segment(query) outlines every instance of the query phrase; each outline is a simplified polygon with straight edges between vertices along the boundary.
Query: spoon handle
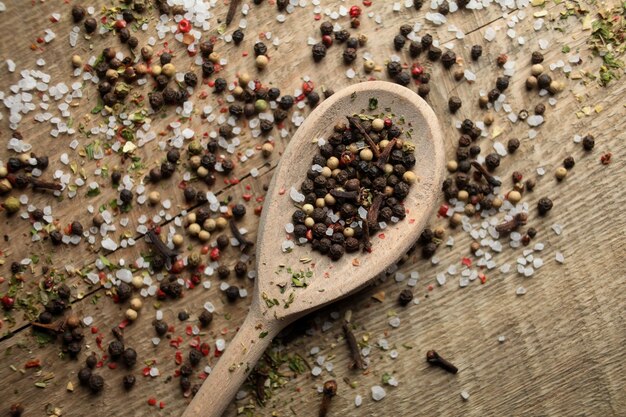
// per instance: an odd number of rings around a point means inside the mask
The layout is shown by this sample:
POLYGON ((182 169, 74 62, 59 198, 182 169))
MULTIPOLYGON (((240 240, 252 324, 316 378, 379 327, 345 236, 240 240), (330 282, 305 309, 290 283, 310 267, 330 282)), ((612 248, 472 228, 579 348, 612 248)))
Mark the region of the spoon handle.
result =
POLYGON ((182 417, 220 417, 224 412, 254 367, 282 326, 275 321, 268 321, 261 315, 254 302, 244 322, 239 329, 237 333, 218 360, 216 365, 195 396, 185 411, 182 417))

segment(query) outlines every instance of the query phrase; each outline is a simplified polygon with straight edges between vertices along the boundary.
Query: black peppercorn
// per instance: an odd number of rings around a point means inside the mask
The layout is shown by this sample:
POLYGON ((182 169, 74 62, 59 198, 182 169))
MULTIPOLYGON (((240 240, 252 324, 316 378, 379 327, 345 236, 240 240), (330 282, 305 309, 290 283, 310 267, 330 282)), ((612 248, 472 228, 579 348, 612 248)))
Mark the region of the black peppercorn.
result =
POLYGON ((534 227, 529 227, 527 231, 527 234, 531 239, 536 237, 537 231, 534 227))
POLYGON ((320 99, 320 97, 318 93, 314 91, 311 91, 307 96, 307 104, 312 107, 314 107, 319 103, 320 99))
POLYGON ((531 62, 533 65, 542 63, 544 61, 544 57, 542 53, 538 51, 536 51, 532 53, 531 58, 531 62))
POLYGON ((509 84, 509 77, 507 76, 501 76, 503 77, 498 77, 496 81, 496 88, 501 92, 503 92, 508 88, 509 84))
POLYGON ((436 61, 440 59, 442 55, 442 51, 439 47, 431 46, 428 51, 428 59, 432 61, 436 61))
POLYGON ((121 357, 124 352, 124 344, 120 341, 118 340, 114 340, 109 343, 108 348, 108 352, 111 358, 111 359, 116 360, 121 357))
POLYGON ((326 55, 327 50, 326 46, 322 43, 318 43, 312 46, 312 55, 315 62, 318 62, 322 60, 326 55))
POLYGON ((120 199, 124 205, 129 204, 132 202, 133 198, 133 194, 130 190, 126 189, 123 189, 120 193, 120 199))
POLYGON ((132 36, 128 39, 127 43, 130 48, 133 49, 137 48, 139 41, 137 37, 133 36, 132 36))
POLYGON ((236 46, 237 45, 238 45, 243 41, 244 37, 244 32, 239 29, 238 29, 234 31, 232 35, 232 39, 236 46))
POLYGON ((573 168, 575 164, 575 160, 574 159, 572 156, 569 156, 564 159, 563 164, 564 167, 569 170, 569 169, 573 168))
POLYGON ((422 45, 421 43, 414 40, 410 42, 409 48, 409 52, 411 57, 414 58, 418 57, 421 54, 422 50, 422 45))
POLYGON ((73 221, 71 224, 71 233, 74 235, 82 235, 83 233, 83 227, 80 222, 76 221, 73 221))
POLYGON ((423 5, 423 0, 413 0, 413 5, 416 10, 420 10, 423 5))
POLYGON ((95 18, 91 17, 90 17, 85 20, 84 25, 86 32, 90 34, 94 32, 97 28, 97 22, 95 18))
POLYGON ((441 57, 441 61, 444 67, 444 68, 449 69, 456 63, 456 55, 453 51, 449 50, 448 49, 441 57))
POLYGON ((490 153, 485 159, 485 164, 488 170, 491 171, 495 170, 500 164, 500 156, 496 153, 490 153))
POLYGON ((395 61, 389 61, 387 65, 387 71, 388 75, 392 78, 395 78, 401 71, 402 73, 402 67, 400 63, 395 61))
POLYGON ((202 73, 203 77, 208 77, 212 75, 214 73, 215 69, 214 64, 210 61, 205 61, 202 65, 202 73))
POLYGON ((409 85, 411 81, 411 77, 409 73, 405 71, 403 71, 396 75, 394 79, 396 83, 401 85, 403 86, 407 86, 409 85))
POLYGON ((223 265, 220 265, 217 270, 218 275, 220 279, 227 279, 230 274, 230 270, 227 266, 223 265))
POLYGON ((520 142, 518 139, 514 138, 510 139, 509 139, 507 143, 507 149, 509 153, 515 153, 515 151, 519 148, 520 144, 520 142))
POLYGON ((123 353, 122 357, 124 362, 127 367, 132 367, 136 364, 137 358, 137 352, 132 348, 126 348, 123 353))
POLYGON ((422 248, 422 256, 426 259, 427 259, 433 256, 436 251, 437 247, 436 243, 431 242, 427 244, 422 248))
POLYGON ((242 204, 236 204, 232 209, 232 213, 235 218, 238 219, 242 218, 246 213, 246 207, 242 204))
POLYGON ((337 260, 338 260, 343 256, 345 251, 343 246, 339 244, 332 244, 330 247, 329 254, 331 258, 332 259, 336 261, 337 260))
POLYGON ((400 292, 398 299, 400 305, 405 306, 409 304, 413 299, 413 292, 409 289, 405 289, 400 292))
POLYGON ((278 103, 280 107, 284 110, 288 110, 294 105, 295 101, 294 97, 290 95, 285 95, 280 98, 280 99, 278 103))
POLYGON ((402 36, 406 38, 413 30, 413 28, 411 25, 407 24, 400 25, 399 32, 402 36))
POLYGON ((472 145, 469 147, 469 151, 470 157, 474 158, 480 154, 481 150, 480 146, 478 145, 472 145))
POLYGON ((125 43, 129 40, 131 36, 130 32, 128 28, 124 27, 124 28, 119 29, 118 34, 119 39, 121 43, 125 43))
POLYGON ((420 84, 417 91, 419 96, 423 98, 426 98, 430 92, 430 88, 428 84, 420 84))
POLYGON ((350 35, 348 31, 346 30, 339 30, 341 31, 334 32, 335 40, 339 43, 343 43, 347 41, 350 37, 350 35))
POLYGON ((189 314, 185 311, 183 310, 178 313, 178 317, 179 321, 185 321, 189 319, 189 314))
POLYGON ((406 42, 406 40, 405 36, 401 35, 396 35, 393 40, 394 47, 396 51, 400 51, 404 46, 406 42))
POLYGON ((438 8, 438 12, 444 16, 448 14, 450 10, 449 9, 449 5, 448 1, 444 0, 439 6, 438 8))
POLYGON ((425 34, 421 39, 422 48, 424 49, 428 49, 432 44, 433 43, 433 39, 432 35, 429 34, 425 34))
POLYGON ((76 24, 83 20, 86 14, 85 10, 82 6, 76 5, 75 4, 72 8, 71 12, 73 20, 76 24))
POLYGON ((172 56, 169 52, 165 51, 160 55, 160 63, 162 66, 167 64, 171 62, 172 58, 172 56))
POLYGON ((322 22, 320 25, 320 29, 321 35, 331 35, 333 32, 333 25, 331 22, 325 21, 327 22, 322 22))
POLYGON ((154 323, 155 330, 157 334, 157 335, 162 336, 166 334, 168 330, 168 326, 165 322, 161 321, 157 321, 155 322, 154 323))
POLYGON ((88 384, 90 389, 94 394, 100 392, 104 386, 104 380, 102 376, 98 375, 92 374, 89 379, 89 380, 88 384))
POLYGON ((116 287, 116 291, 119 301, 124 301, 129 299, 132 294, 132 290, 129 284, 128 284, 124 282, 120 282, 116 287))
POLYGON ((83 368, 78 372, 77 376, 79 381, 81 385, 88 385, 90 378, 92 375, 92 369, 87 367, 88 368, 83 368))
POLYGON ((163 95, 162 93, 157 91, 158 92, 152 92, 149 96, 149 102, 151 107, 154 111, 158 111, 162 108, 164 104, 164 100, 163 95))
POLYGON ((257 42, 254 46, 254 52, 256 56, 263 55, 267 55, 267 46, 262 42, 257 42))
POLYGON ((190 350, 190 351, 188 356, 190 365, 196 367, 200 362, 202 358, 202 354, 199 350, 195 349, 190 350))
POLYGON ((132 389, 136 381, 136 379, 134 375, 125 375, 123 379, 123 385, 126 391, 132 389))
POLYGON ((545 73, 541 73, 537 78, 538 87, 541 89, 548 89, 552 81, 551 77, 547 74, 545 73))
POLYGON ((357 53, 356 49, 352 48, 346 48, 343 53, 343 59, 345 64, 351 64, 357 57, 357 53))
POLYGON ((212 321, 213 319, 213 314, 205 309, 204 309, 198 318, 202 326, 204 327, 208 326, 212 321))
POLYGON ((490 102, 494 102, 500 97, 501 91, 496 88, 489 91, 487 96, 489 101, 490 102))
POLYGON ((534 109, 534 113, 537 115, 543 115, 545 112, 545 105, 541 103, 540 103, 536 105, 534 109))
POLYGON ((93 353, 87 357, 85 361, 87 367, 91 369, 95 368, 95 365, 96 367, 98 361, 96 356, 95 353, 93 353))
POLYGON ((233 302, 237 300, 239 297, 239 289, 235 286, 229 286, 225 291, 226 296, 229 302, 233 302))
POLYGON ((476 61, 477 60, 481 57, 483 50, 482 46, 480 45, 473 45, 471 49, 471 56, 472 60, 476 61))
POLYGON ((195 87, 197 84, 198 80, 196 74, 192 72, 186 72, 184 76, 184 83, 191 87, 195 87))
POLYGON ((279 98, 280 96, 280 89, 276 88, 277 87, 273 87, 269 89, 267 93, 269 101, 270 100, 275 100, 279 98))
POLYGON ((221 93, 225 91, 227 87, 227 81, 223 78, 216 78, 214 82, 214 92, 217 93, 221 93))
POLYGON ((545 197, 538 200, 537 209, 538 207, 538 213, 542 216, 546 215, 553 207, 553 201, 548 198, 545 197))
POLYGON ((449 109, 451 113, 455 113, 457 110, 461 108, 462 104, 462 103, 461 99, 457 96, 452 96, 449 98, 448 105, 449 109))
POLYGON ((589 135, 584 136, 582 140, 583 149, 586 151, 590 151, 594 148, 595 144, 595 140, 593 136, 591 134, 587 134, 589 135))

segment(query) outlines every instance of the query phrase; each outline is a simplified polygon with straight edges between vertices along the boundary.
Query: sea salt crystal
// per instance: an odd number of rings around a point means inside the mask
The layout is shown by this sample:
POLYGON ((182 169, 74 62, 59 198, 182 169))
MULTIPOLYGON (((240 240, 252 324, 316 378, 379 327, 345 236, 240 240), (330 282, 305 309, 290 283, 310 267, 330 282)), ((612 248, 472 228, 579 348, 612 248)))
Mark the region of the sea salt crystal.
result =
POLYGON ((93 322, 93 317, 91 316, 87 316, 83 318, 83 322, 86 326, 90 326, 93 322))
POLYGON ((347 78, 352 79, 354 78, 356 74, 354 70, 351 68, 349 68, 346 72, 346 76, 347 78))
POLYGON ((321 374, 322 370, 323 369, 318 366, 314 366, 311 371, 311 374, 314 376, 319 376, 321 374))
POLYGON ((290 196, 293 201, 297 203, 304 202, 305 198, 306 197, 302 194, 298 192, 296 188, 292 186, 290 190, 290 196))
POLYGON ((555 224, 551 227, 552 229, 556 235, 561 235, 563 227, 563 226, 559 224, 555 224))
POLYGON ((484 39, 490 42, 494 40, 496 35, 496 31, 493 28, 489 27, 485 32, 484 39))
POLYGON ((470 394, 466 391, 462 391, 460 395, 461 395, 462 399, 466 401, 469 400, 470 396, 470 394))
POLYGON ((528 116, 527 121, 528 125, 533 127, 541 125, 544 121, 544 120, 543 116, 539 115, 533 115, 529 117, 528 116))
POLYGON ((543 50, 547 49, 549 45, 549 42, 545 39, 540 39, 538 42, 540 48, 543 50))
POLYGON ((372 387, 371 386, 371 391, 372 399, 375 401, 379 401, 383 399, 386 395, 386 391, 380 386, 376 385, 372 387))
POLYGON ((555 254, 555 259, 557 263, 563 264, 565 261, 564 255, 560 252, 557 251, 555 254))
POLYGON ((443 286, 446 282, 446 278, 445 274, 441 273, 438 273, 436 277, 437 283, 441 286, 443 286))
POLYGON ((362 396, 360 395, 356 395, 354 401, 355 407, 360 407, 362 404, 362 396))
POLYGON ((388 322, 390 326, 395 328, 399 327, 400 323, 400 318, 396 316, 392 317, 388 322))
POLYGON ((524 287, 518 287, 516 291, 516 294, 519 296, 526 294, 527 291, 526 290, 524 287))
POLYGON ((107 237, 106 239, 102 240, 101 245, 104 249, 111 251, 115 251, 118 247, 117 243, 110 238, 107 237))
POLYGON ((216 349, 221 352, 222 351, 225 349, 226 345, 226 344, 225 340, 220 338, 216 340, 216 349))

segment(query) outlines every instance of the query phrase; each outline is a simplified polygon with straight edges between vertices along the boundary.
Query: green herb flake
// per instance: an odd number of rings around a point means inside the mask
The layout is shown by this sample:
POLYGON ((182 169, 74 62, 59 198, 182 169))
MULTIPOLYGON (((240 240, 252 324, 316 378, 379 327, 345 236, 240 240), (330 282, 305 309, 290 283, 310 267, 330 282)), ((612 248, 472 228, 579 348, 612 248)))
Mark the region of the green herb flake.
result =
POLYGON ((368 107, 370 111, 376 110, 378 105, 378 102, 377 98, 370 98, 369 101, 369 105, 368 107))
POLYGON ((268 334, 268 332, 266 331, 264 331, 259 334, 259 338, 261 339, 265 338, 268 334))
POLYGON ((564 45, 562 48, 562 53, 569 53, 571 49, 570 48, 568 45, 564 45))
POLYGON ((100 99, 99 98, 98 103, 91 111, 92 114, 99 114, 104 108, 104 102, 100 99))

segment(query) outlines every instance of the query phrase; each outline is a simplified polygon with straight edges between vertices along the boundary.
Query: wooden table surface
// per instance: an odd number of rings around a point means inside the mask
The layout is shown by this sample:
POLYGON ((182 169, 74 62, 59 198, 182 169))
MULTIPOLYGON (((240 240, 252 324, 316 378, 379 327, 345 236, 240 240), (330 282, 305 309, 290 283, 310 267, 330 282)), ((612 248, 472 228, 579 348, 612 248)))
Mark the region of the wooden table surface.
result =
MULTIPOLYGON (((423 24, 418 36, 430 33, 442 44, 452 43, 462 66, 476 74, 476 82, 455 81, 451 72, 421 56, 419 60, 433 76, 428 101, 441 119, 449 159, 453 159, 459 133, 454 124, 466 118, 479 121, 490 111, 496 119, 479 142, 485 155, 495 144, 516 136, 522 141, 518 153, 504 157, 497 174, 505 180, 501 195, 511 189, 510 175, 514 170, 538 181, 535 191, 522 196, 530 208, 529 224, 539 232, 529 247, 512 248, 504 237, 501 252, 490 251, 498 267, 487 269, 468 251, 473 236, 459 228, 449 229, 445 218, 433 215, 431 227, 443 226, 447 233, 434 261, 422 259, 418 249, 397 270, 367 290, 309 316, 284 333, 273 349, 287 361, 303 358, 307 367, 300 375, 282 366, 284 387, 275 389, 264 408, 242 394, 225 415, 317 415, 321 396, 318 389, 329 379, 338 380, 338 394, 332 401, 329 415, 417 416, 448 415, 494 416, 507 415, 626 415, 625 316, 624 268, 620 266, 626 255, 624 202, 626 77, 602 87, 580 74, 597 71, 601 61, 588 50, 583 9, 595 20, 598 11, 617 2, 592 5, 550 1, 537 7, 503 10, 497 5, 452 13, 440 27, 425 21, 428 5, 418 12, 400 2, 375 1, 364 10, 358 32, 369 37, 353 67, 356 76, 349 80, 341 56, 342 46, 333 46, 320 64, 313 63, 307 40, 320 38, 311 0, 279 22, 273 0, 257 6, 249 3, 245 41, 239 47, 218 39, 215 50, 228 61, 220 74, 230 82, 242 71, 291 95, 308 75, 320 93, 322 87, 335 89, 370 78, 388 79, 384 70, 365 75, 361 64, 364 51, 381 67, 394 54, 410 65, 409 52, 394 53, 392 40, 401 24, 423 24), (476 103, 480 91, 489 91, 502 72, 495 60, 503 52, 516 66, 505 98, 514 113, 546 103, 545 121, 530 139, 526 122, 511 122, 506 111, 481 110, 476 103), (530 72, 530 54, 546 42, 544 67, 579 53, 581 61, 567 78, 559 67, 549 74, 566 85, 554 104, 523 87, 530 72), (352 370, 340 322, 346 311, 351 310, 357 339, 369 352, 366 372, 352 370), (544 244, 531 254, 544 262, 530 278, 517 273, 516 262, 538 243, 544 244), (460 368, 456 376, 427 365, 425 352, 434 348, 460 368), (252 48, 259 35, 268 39, 270 63, 262 73, 255 68, 252 48), (395 300, 413 272, 420 274, 413 291, 418 302, 402 309, 395 300), (472 261, 470 269, 484 274, 484 284, 478 278, 462 289, 459 284, 464 257, 472 261), (555 181, 554 170, 571 154, 577 162, 564 181, 555 181), (536 203, 544 195, 553 199, 555 208, 545 217, 537 216, 536 203), (586 153, 573 137, 592 133, 597 140, 594 150, 586 153), (461 97, 464 106, 453 116, 446 107, 449 95, 461 97), (483 44, 483 58, 473 63, 468 54, 472 45, 483 44), (384 386, 387 396, 378 402, 372 400, 371 386, 384 386), (611 164, 602 165, 600 156, 611 151, 611 164), (532 27, 538 17, 545 19, 540 31, 532 27), (309 368, 321 366, 321 376, 313 376, 309 368), (392 375, 397 387, 382 383, 392 375), (355 397, 362 396, 362 406, 355 408, 355 397), (564 264, 556 261, 557 253, 564 255, 564 264), (484 40, 495 29, 494 41, 484 40), (465 35, 459 40, 452 26, 465 35), (510 264, 509 273, 499 267, 510 264)), ((111 252, 101 249, 99 236, 92 245, 85 237, 79 244, 53 248, 49 241, 31 242, 32 222, 0 211, 0 296, 17 287, 17 307, 1 315, 0 364, 0 415, 18 401, 25 406, 25 416, 55 415, 82 416, 90 414, 179 416, 190 399, 183 397, 178 384, 176 351, 165 338, 155 347, 152 323, 158 307, 173 329, 170 340, 181 338, 180 352, 187 355, 192 337, 187 334, 207 300, 216 306, 214 322, 198 336, 211 346, 211 353, 193 373, 193 383, 199 383, 205 366, 216 364, 215 345, 220 338, 228 342, 244 319, 250 297, 228 304, 216 275, 203 278, 213 286, 186 290, 182 299, 157 303, 155 298, 146 298, 138 320, 124 329, 125 344, 136 349, 140 360, 133 371, 104 367, 96 371, 106 379, 104 391, 95 396, 79 385, 76 375, 86 355, 113 340, 110 329, 122 322, 127 305, 114 303, 107 288, 91 285, 84 275, 103 255, 114 265, 130 265, 148 249, 136 230, 146 216, 185 235, 184 256, 201 248, 173 219, 191 209, 176 186, 182 179, 182 168, 173 179, 145 186, 171 201, 170 208, 137 204, 129 213, 116 213, 114 241, 135 237, 137 243, 111 252), (40 345, 29 323, 40 309, 41 283, 52 275, 64 280, 72 288, 72 312, 94 320, 84 328, 85 342, 78 361, 60 357, 61 341, 40 345), (121 380, 128 372, 137 375, 137 384, 130 393, 124 393, 121 380), (26 258, 37 260, 15 277, 9 266, 26 258), (159 377, 142 376, 147 363, 159 370, 159 377), (185 309, 191 316, 188 322, 180 322, 176 315, 185 309), (25 367, 35 359, 41 366, 25 367)), ((82 29, 75 49, 68 45, 72 25, 69 2, 4 0, 6 11, 0 12, 0 90, 8 97, 22 70, 36 69, 51 75, 50 86, 63 82, 69 87, 81 78, 72 76, 71 54, 80 54, 85 62, 107 45, 120 46, 113 34, 85 39, 82 29), (49 43, 37 43, 49 28, 57 37, 49 43), (16 72, 8 72, 7 59, 15 61, 16 72), (53 22, 53 13, 60 13, 61 21, 53 22)), ((93 177, 96 168, 128 167, 115 152, 98 162, 77 151, 95 140, 78 132, 78 126, 101 126, 107 121, 89 111, 97 105, 95 86, 87 82, 69 107, 76 134, 51 137, 52 124, 33 121, 38 110, 25 115, 18 128, 35 153, 49 155, 48 179, 57 170, 72 172, 72 182, 84 172, 87 183, 99 181, 101 194, 90 198, 84 185, 73 197, 54 198, 50 193, 12 191, 11 196, 27 195, 29 204, 41 209, 49 205, 60 228, 75 220, 91 226, 90 206, 96 209, 119 195, 106 179, 93 177), (63 153, 69 155, 70 165, 61 163, 63 153), (76 151, 69 146, 74 138, 79 142, 76 151)), ((221 200, 244 202, 248 210, 242 224, 254 239, 258 218, 253 213, 295 126, 289 118, 282 132, 275 127, 269 138, 276 148, 268 158, 261 155, 260 146, 265 139, 253 137, 249 127, 243 127, 237 158, 250 148, 254 154, 237 163, 227 182, 222 175, 210 190, 221 200)), ((174 136, 167 124, 179 120, 172 108, 151 120, 158 139, 135 150, 146 167, 128 173, 137 181, 165 155, 156 143, 174 136)), ((222 107, 205 84, 194 91, 195 114, 181 123, 195 130, 197 138, 218 128, 201 116, 204 106, 222 107)), ((178 70, 199 69, 177 40, 167 35, 178 70)), ((203 36, 219 36, 217 19, 225 17, 227 6, 214 0, 210 28, 203 36)), ((0 133, 4 144, 12 137, 7 108, 1 108, 0 133)), ((137 32, 141 45, 155 33, 156 11, 148 11, 149 29, 137 32)), ((219 262, 232 267, 242 256, 236 248, 228 248, 219 262)), ((231 276, 227 282, 252 292, 254 281, 231 276)), ((353 3, 336 0, 323 2, 323 10, 336 11, 353 3)), ((0 162, 16 154, 2 145, 0 162)), ((240 10, 226 33, 231 33, 243 17, 240 10)), ((98 17, 102 6, 114 3, 94 0, 98 17)), ((58 102, 51 101, 50 112, 58 116, 58 102)), ((481 218, 472 218, 472 224, 480 230, 481 218)), ((349 17, 337 19, 347 29, 349 17)))

